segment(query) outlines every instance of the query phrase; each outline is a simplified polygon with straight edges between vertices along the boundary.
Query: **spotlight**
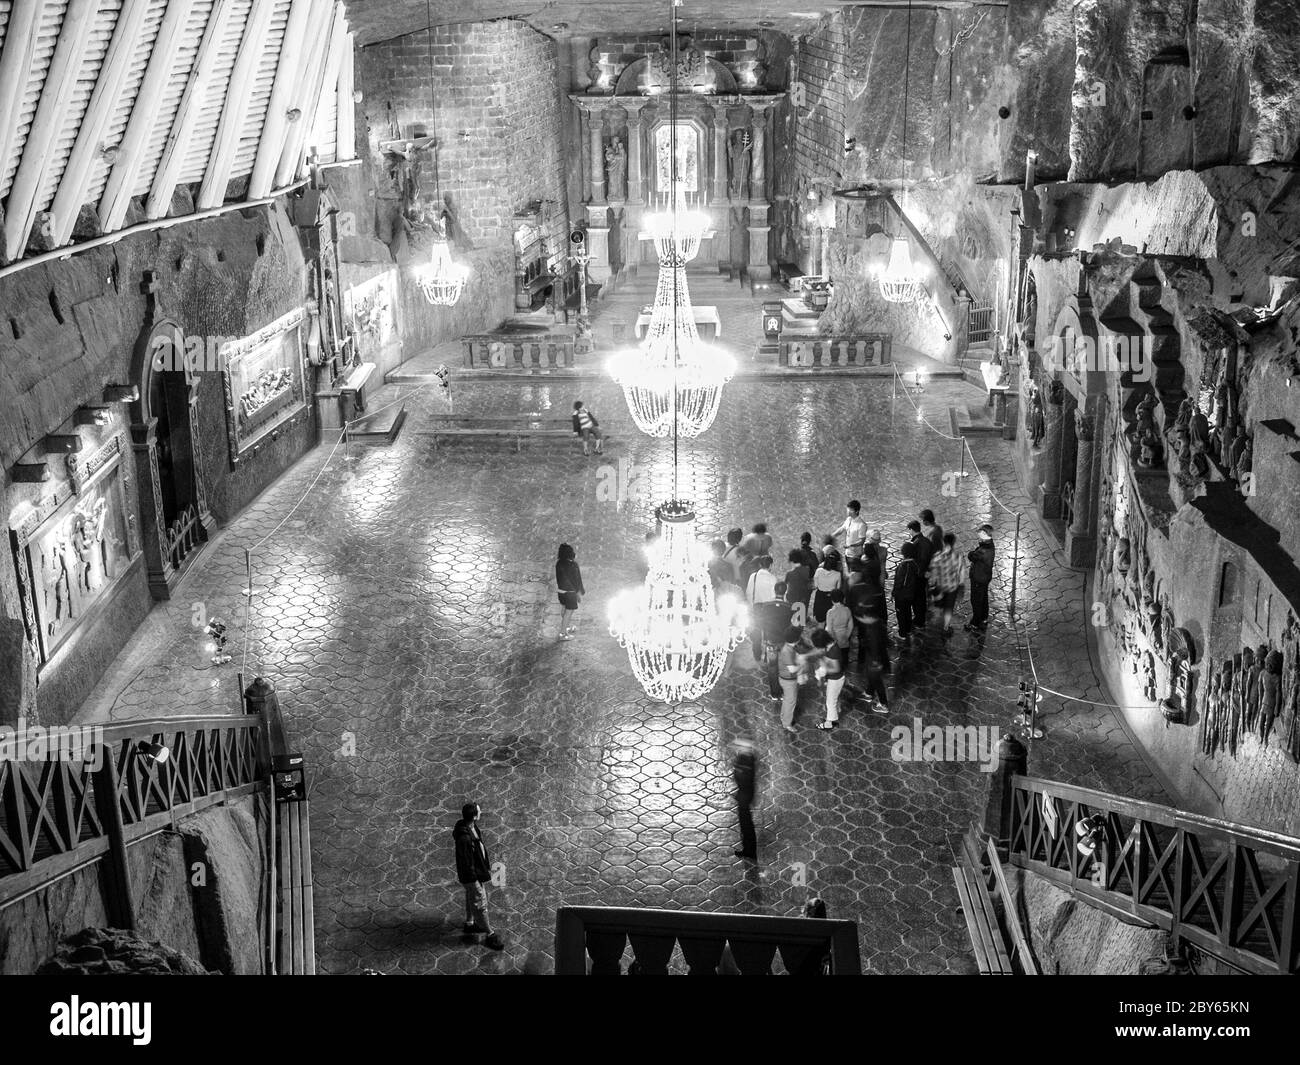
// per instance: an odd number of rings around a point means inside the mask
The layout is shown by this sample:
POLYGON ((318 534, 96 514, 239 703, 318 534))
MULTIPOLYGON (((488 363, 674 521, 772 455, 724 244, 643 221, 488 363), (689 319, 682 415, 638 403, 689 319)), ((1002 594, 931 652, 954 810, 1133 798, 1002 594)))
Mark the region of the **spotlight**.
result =
POLYGON ((211 659, 212 664, 217 665, 225 664, 231 662, 231 656, 225 651, 227 626, 218 619, 211 619, 205 628, 206 633, 214 638, 211 647, 214 653, 211 659))
POLYGON ((1092 856, 1097 847, 1105 843, 1105 820, 1102 814, 1093 814, 1078 821, 1075 826, 1075 832, 1079 839, 1076 848, 1081 855, 1092 856))
POLYGON ((444 392, 449 392, 450 386, 450 371, 444 364, 440 364, 434 372, 434 375, 438 378, 440 386, 444 392))
POLYGON ((149 741, 142 741, 137 748, 138 754, 151 764, 163 764, 167 762, 170 756, 170 752, 168 748, 160 743, 149 741))

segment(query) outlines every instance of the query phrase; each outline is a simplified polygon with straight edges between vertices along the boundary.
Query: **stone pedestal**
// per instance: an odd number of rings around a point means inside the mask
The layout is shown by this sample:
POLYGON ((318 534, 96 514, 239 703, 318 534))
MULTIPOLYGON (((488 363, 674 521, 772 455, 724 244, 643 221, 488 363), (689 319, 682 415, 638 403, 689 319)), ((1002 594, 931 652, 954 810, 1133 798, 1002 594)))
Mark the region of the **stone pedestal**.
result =
POLYGON ((588 267, 588 276, 591 281, 602 284, 608 280, 612 274, 609 258, 609 209, 607 204, 586 204, 587 218, 587 245, 591 260, 588 267))
POLYGON ((768 223, 769 204, 752 202, 749 205, 749 222, 748 227, 749 241, 747 271, 750 277, 755 280, 769 280, 774 276, 768 254, 768 237, 771 227, 768 223))
POLYGON ((1049 400, 1045 405, 1045 434, 1039 464, 1045 478, 1040 488, 1040 513, 1046 519, 1061 518, 1060 454, 1063 434, 1062 419, 1063 410, 1061 401, 1049 400))

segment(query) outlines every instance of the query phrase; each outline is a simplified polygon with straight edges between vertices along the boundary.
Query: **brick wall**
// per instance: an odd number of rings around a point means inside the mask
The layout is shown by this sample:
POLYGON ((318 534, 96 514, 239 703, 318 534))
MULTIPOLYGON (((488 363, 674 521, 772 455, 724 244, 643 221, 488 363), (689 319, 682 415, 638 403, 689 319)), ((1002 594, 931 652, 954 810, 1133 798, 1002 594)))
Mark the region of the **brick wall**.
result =
MULTIPOLYGON (((511 216, 533 200, 552 201, 562 208, 553 212, 553 237, 562 238, 569 228, 564 205, 564 175, 560 149, 560 114, 556 43, 517 20, 434 27, 432 37, 425 30, 361 49, 359 71, 370 130, 372 155, 378 156, 378 142, 389 137, 432 133, 437 139, 438 180, 461 235, 476 247, 511 245, 511 216)), ((432 167, 425 166, 424 192, 434 194, 432 167)))

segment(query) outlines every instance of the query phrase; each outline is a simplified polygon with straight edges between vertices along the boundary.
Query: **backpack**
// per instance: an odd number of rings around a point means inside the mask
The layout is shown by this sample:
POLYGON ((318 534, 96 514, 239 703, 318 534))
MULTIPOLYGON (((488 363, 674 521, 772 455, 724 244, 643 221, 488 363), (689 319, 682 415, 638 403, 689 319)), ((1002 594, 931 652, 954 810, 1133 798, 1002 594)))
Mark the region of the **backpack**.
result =
POLYGON ((908 600, 914 598, 917 585, 918 565, 916 561, 910 558, 901 560, 895 571, 893 590, 893 595, 895 599, 908 600))

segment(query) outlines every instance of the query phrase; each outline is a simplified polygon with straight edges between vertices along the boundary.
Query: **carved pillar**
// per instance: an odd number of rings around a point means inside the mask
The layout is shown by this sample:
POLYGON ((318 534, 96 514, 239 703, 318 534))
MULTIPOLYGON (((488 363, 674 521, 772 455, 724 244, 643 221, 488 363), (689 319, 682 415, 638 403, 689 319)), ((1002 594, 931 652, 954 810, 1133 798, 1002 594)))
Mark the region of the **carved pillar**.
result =
POLYGON ((711 102, 713 137, 713 155, 714 159, 712 199, 715 204, 724 205, 728 199, 728 147, 727 104, 723 102, 711 102))
POLYGON ((140 531, 144 550, 148 583, 151 593, 156 600, 170 599, 168 580, 171 574, 170 556, 167 545, 160 477, 157 455, 157 418, 150 418, 147 422, 131 424, 132 448, 135 458, 139 490, 141 525, 140 531))
POLYGON ((1045 477, 1040 487, 1041 515, 1045 518, 1059 518, 1061 513, 1060 482, 1060 455, 1063 431, 1062 421, 1064 390, 1060 382, 1048 382, 1046 386, 1047 400, 1044 406, 1045 435, 1039 458, 1039 467, 1045 477))
POLYGON ((612 274, 609 251, 609 216, 605 196, 604 151, 603 128, 605 101, 580 101, 588 123, 590 200, 587 205, 587 246, 591 258, 588 268, 588 277, 593 283, 604 284, 612 274))
POLYGON ((590 203, 602 205, 605 201, 605 187, 603 125, 604 116, 603 108, 590 108, 586 110, 589 140, 589 165, 590 203))
POLYGON ((766 133, 768 109, 773 101, 756 101, 751 104, 753 110, 749 215, 748 232, 749 236, 748 273, 753 280, 770 280, 773 272, 769 256, 768 240, 771 227, 768 219, 769 205, 766 198, 766 133))
POLYGON ((1077 568, 1090 568, 1095 561, 1096 545, 1096 524, 1094 484, 1096 477, 1096 451, 1095 436, 1101 419, 1091 403, 1075 411, 1077 440, 1074 515, 1066 537, 1066 553, 1070 565, 1077 568))
POLYGON ((627 112, 628 145, 627 200, 629 204, 644 204, 643 165, 644 153, 643 149, 644 133, 641 112, 644 102, 639 100, 623 100, 623 106, 627 112))
POLYGON ((214 523, 210 511, 206 491, 199 409, 199 389, 196 381, 189 389, 188 407, 192 453, 192 468, 195 511, 198 519, 198 535, 201 540, 207 541, 214 523))

